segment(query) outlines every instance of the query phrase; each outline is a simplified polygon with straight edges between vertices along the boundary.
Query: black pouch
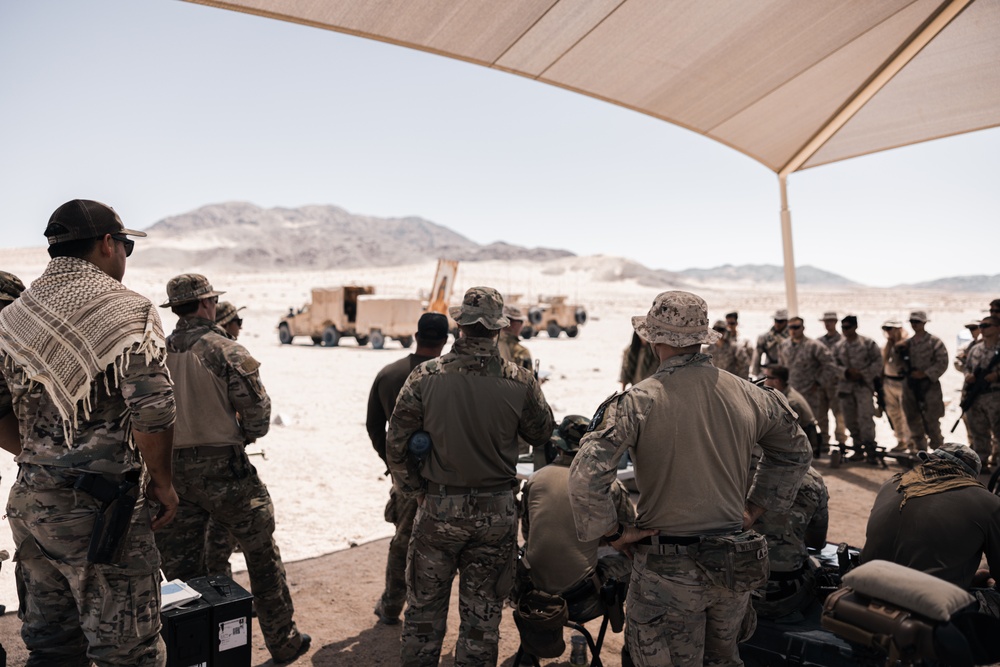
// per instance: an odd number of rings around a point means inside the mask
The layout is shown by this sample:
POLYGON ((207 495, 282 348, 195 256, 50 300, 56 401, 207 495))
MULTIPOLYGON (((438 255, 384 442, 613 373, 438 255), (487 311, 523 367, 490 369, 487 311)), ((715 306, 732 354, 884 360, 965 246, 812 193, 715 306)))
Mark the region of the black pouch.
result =
POLYGON ((116 564, 121 560, 133 512, 138 499, 139 492, 138 475, 129 475, 121 482, 116 484, 97 474, 87 473, 77 477, 74 488, 90 494, 102 503, 101 509, 96 516, 87 555, 88 562, 96 564, 116 564))
POLYGON ((749 592, 762 587, 767 581, 769 570, 767 542, 763 536, 753 531, 746 531, 738 534, 705 537, 699 543, 688 547, 689 554, 713 583, 737 593, 749 592))
POLYGON ((535 589, 522 596, 514 608, 514 619, 521 638, 521 644, 526 652, 539 658, 557 658, 565 652, 565 642, 563 636, 563 628, 568 619, 568 608, 564 599, 557 595, 551 595, 535 589))

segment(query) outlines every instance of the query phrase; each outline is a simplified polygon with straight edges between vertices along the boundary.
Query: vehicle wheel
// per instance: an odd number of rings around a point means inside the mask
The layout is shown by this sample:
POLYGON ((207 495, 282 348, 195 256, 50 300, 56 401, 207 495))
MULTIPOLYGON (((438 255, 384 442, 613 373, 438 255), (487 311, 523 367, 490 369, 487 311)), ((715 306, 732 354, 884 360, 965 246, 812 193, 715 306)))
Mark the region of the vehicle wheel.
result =
POLYGON ((574 317, 577 324, 582 325, 586 323, 587 319, 587 315, 586 310, 582 308, 578 308, 575 312, 574 317))
POLYGON ((383 334, 379 331, 372 331, 369 337, 371 344, 374 349, 380 350, 384 348, 385 338, 383 334))
POLYGON ((537 325, 541 323, 543 314, 541 309, 537 307, 532 307, 528 312, 528 321, 533 325, 537 325))
POLYGON ((397 339, 403 348, 410 348, 413 342, 413 336, 405 336, 397 339))
POLYGON ((557 323, 553 322, 549 323, 546 330, 549 338, 558 338, 561 331, 561 327, 557 323))
POLYGON ((323 331, 322 340, 323 346, 330 347, 338 346, 341 335, 334 326, 329 326, 323 331))
POLYGON ((290 332, 288 325, 285 323, 281 323, 278 330, 279 340, 281 344, 291 344, 293 337, 290 332))
POLYGON ((321 337, 312 336, 311 339, 313 343, 313 345, 321 345, 323 341, 321 337))
POLYGON ((567 336, 570 338, 574 338, 578 335, 579 331, 578 327, 574 325, 566 329, 567 336))
POLYGON ((367 345, 369 341, 369 337, 364 335, 354 335, 358 346, 361 347, 367 345))
POLYGON ((839 468, 841 464, 842 458, 842 454, 839 448, 831 450, 829 457, 829 464, 830 468, 839 468))
POLYGON ((534 330, 532 326, 527 325, 522 327, 521 333, 521 337, 526 340, 531 338, 535 334, 534 330))

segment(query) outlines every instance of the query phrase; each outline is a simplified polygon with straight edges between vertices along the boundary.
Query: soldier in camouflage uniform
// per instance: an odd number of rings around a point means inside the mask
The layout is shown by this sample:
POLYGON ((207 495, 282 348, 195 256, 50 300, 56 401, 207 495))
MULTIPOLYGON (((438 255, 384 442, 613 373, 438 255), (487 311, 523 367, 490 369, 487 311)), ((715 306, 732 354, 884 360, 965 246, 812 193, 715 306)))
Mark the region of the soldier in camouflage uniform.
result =
POLYGON ((886 342, 882 349, 883 365, 883 390, 885 398, 885 412, 891 424, 897 443, 891 452, 898 453, 908 451, 910 439, 902 404, 904 377, 904 369, 897 346, 908 337, 900 321, 895 320, 888 320, 883 323, 882 329, 886 338, 886 342))
POLYGON ((11 490, 7 511, 15 546, 23 641, 30 654, 26 665, 122 665, 163 666, 166 658, 160 630, 159 558, 152 532, 172 520, 179 501, 171 482, 170 457, 175 408, 170 378, 164 365, 165 349, 159 318, 149 301, 120 284, 134 241, 127 237, 146 234, 126 229, 112 208, 91 200, 73 200, 55 210, 46 229, 51 260, 43 274, 17 300, 0 312, 0 416, 4 448, 17 455, 18 477, 11 490), (144 499, 139 497, 118 553, 90 561, 88 553, 97 514, 104 503, 83 489, 94 483, 137 483, 143 465, 147 473, 146 497, 161 504, 155 519, 144 499))
POLYGON ((815 454, 819 446, 818 430, 815 417, 807 401, 803 395, 789 385, 789 369, 779 364, 770 366, 764 370, 764 386, 770 387, 784 394, 790 406, 798 416, 798 423, 805 433, 815 454))
POLYGON ((500 355, 504 360, 512 362, 533 372, 533 363, 531 353, 520 342, 520 333, 524 323, 525 317, 519 308, 504 305, 503 313, 509 321, 508 325, 501 330, 498 342, 498 347, 500 355))
MULTIPOLYGON (((449 334, 447 317, 438 313, 425 313, 419 319, 415 336, 417 347, 413 353, 386 366, 376 375, 369 394, 366 422, 368 433, 375 451, 387 466, 386 443, 386 427, 395 406, 399 393, 412 370, 420 364, 440 356, 449 334)), ((406 599, 406 585, 405 572, 408 548, 417 508, 416 499, 403 497, 390 487, 390 497, 384 512, 385 519, 395 525, 395 533, 390 543, 387 559, 384 591, 375 607, 374 612, 381 622, 390 625, 396 625, 406 599)))
POLYGON ((874 415, 875 380, 882 374, 883 358, 877 344, 872 340, 857 333, 857 316, 847 315, 840 321, 844 337, 835 347, 834 358, 841 371, 841 378, 838 384, 838 395, 855 451, 849 460, 866 460, 871 463, 876 462, 876 449, 874 415))
POLYGON ((0 271, 0 310, 11 303, 18 298, 25 288, 22 282, 16 275, 4 271, 0 271))
POLYGON ((714 344, 703 346, 703 354, 710 355, 712 364, 716 367, 726 371, 743 379, 749 379, 749 369, 753 352, 748 341, 742 340, 729 332, 725 321, 719 320, 713 326, 713 330, 722 335, 714 344))
POLYGON ((754 529, 767 538, 770 571, 767 584, 753 600, 753 606, 758 614, 767 618, 778 619, 804 610, 813 601, 816 582, 808 563, 808 548, 819 549, 825 548, 829 517, 828 505, 829 494, 822 477, 814 468, 810 467, 802 481, 791 508, 786 512, 766 512, 754 525, 754 529))
MULTIPOLYGON (((837 397, 836 382, 827 385, 825 394, 821 399, 821 404, 815 414, 820 431, 821 449, 823 453, 829 452, 830 439, 829 416, 830 411, 834 414, 834 439, 842 447, 846 442, 846 429, 842 410, 837 397)), ((837 331, 836 327, 839 320, 835 311, 826 311, 821 319, 827 331, 817 339, 826 346, 832 355, 834 346, 842 339, 841 333, 837 331)))
POLYGON ((161 307, 170 307, 180 318, 174 332, 167 338, 167 364, 174 380, 177 409, 173 463, 175 484, 182 499, 175 522, 156 536, 163 559, 163 569, 168 579, 184 580, 209 574, 204 570, 204 535, 210 518, 236 537, 245 558, 259 623, 267 648, 276 662, 291 661, 309 649, 310 637, 299 632, 293 620, 293 607, 278 547, 273 538, 275 523, 273 504, 267 490, 245 453, 245 445, 265 435, 269 429, 270 400, 260 380, 259 364, 242 345, 230 339, 215 323, 218 294, 203 275, 185 273, 170 280, 167 286, 168 301, 161 307))
MULTIPOLYGON (((804 320, 799 317, 792 317, 788 324, 789 338, 781 342, 778 348, 779 364, 787 368, 789 373, 788 383, 807 400, 813 414, 816 415, 828 409, 827 398, 830 386, 834 384, 839 374, 830 351, 824 344, 804 335, 804 320)), ((822 453, 820 448, 814 448, 814 456, 818 456, 822 453)))
POLYGON ((653 374, 658 366, 658 359, 649 346, 638 335, 633 332, 629 346, 624 349, 619 381, 623 390, 645 379, 653 374))
POLYGON ((437 666, 445 633, 450 594, 456 569, 460 576, 459 593, 461 622, 454 663, 466 666, 495 665, 503 600, 507 597, 514 577, 517 514, 514 496, 518 434, 534 446, 546 444, 553 427, 552 414, 532 373, 500 358, 497 348, 498 331, 508 324, 500 294, 490 287, 473 287, 466 292, 461 306, 449 310, 462 332, 449 353, 414 368, 400 393, 390 423, 386 442, 388 462, 396 492, 405 497, 417 497, 418 506, 407 564, 407 605, 401 640, 402 667, 437 666), (420 460, 408 455, 409 437, 422 429, 433 441, 428 455, 420 460))
POLYGON ((216 323, 233 340, 238 340, 242 327, 243 321, 238 312, 246 308, 244 307, 237 307, 229 301, 220 301, 217 306, 216 323))
POLYGON ((948 354, 943 342, 938 338, 926 332, 925 325, 928 320, 926 311, 912 311, 908 320, 915 334, 898 346, 906 371, 903 389, 903 407, 911 440, 911 448, 917 451, 927 450, 929 441, 931 448, 936 448, 944 444, 940 421, 944 414, 943 395, 939 379, 948 367, 948 354))
POLYGON ((790 336, 787 328, 788 318, 788 312, 784 308, 775 312, 773 316, 774 324, 769 330, 758 337, 750 374, 754 377, 762 377, 762 367, 779 362, 778 346, 790 336))
POLYGON ((811 459, 809 443, 782 394, 748 383, 713 367, 707 357, 698 353, 701 344, 712 344, 720 334, 708 329, 707 304, 693 293, 673 291, 657 295, 647 316, 632 319, 637 334, 654 345, 661 362, 658 372, 625 393, 615 395, 599 407, 570 470, 569 491, 579 540, 606 539, 614 548, 635 554, 626 607, 626 646, 633 662, 641 667, 676 665, 741 665, 736 642, 749 636, 755 625, 750 618, 744 636, 740 636, 751 593, 768 579, 767 548, 763 537, 747 529, 767 510, 784 512, 790 507, 811 459), (618 462, 627 450, 634 461, 639 497, 637 526, 620 524, 608 490, 616 478, 618 462), (747 473, 754 444, 761 445, 763 456, 747 496, 747 473))
POLYGON ((1000 364, 997 360, 1000 352, 1000 316, 988 316, 979 323, 983 341, 971 349, 966 359, 965 392, 977 381, 977 373, 985 383, 985 388, 978 396, 966 412, 968 430, 971 445, 984 463, 984 468, 988 470, 997 464, 998 453, 994 446, 1000 435, 1000 364))

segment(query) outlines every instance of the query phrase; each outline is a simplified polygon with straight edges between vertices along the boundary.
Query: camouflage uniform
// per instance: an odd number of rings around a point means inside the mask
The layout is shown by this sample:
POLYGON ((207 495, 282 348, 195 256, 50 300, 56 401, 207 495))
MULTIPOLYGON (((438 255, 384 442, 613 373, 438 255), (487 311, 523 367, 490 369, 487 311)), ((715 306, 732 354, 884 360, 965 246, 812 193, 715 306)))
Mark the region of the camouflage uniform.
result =
POLYGON ((719 343, 703 346, 703 353, 711 356, 712 364, 716 367, 744 379, 749 379, 749 372, 753 351, 748 340, 732 337, 730 333, 725 333, 719 343))
POLYGON ((845 337, 835 346, 834 357, 842 372, 852 368, 859 372, 861 376, 858 380, 850 380, 842 375, 838 385, 838 396, 853 443, 856 450, 874 453, 875 437, 874 410, 874 380, 881 375, 883 362, 881 351, 874 341, 858 334, 853 341, 845 337))
MULTIPOLYGON (((824 387, 824 394, 820 399, 819 409, 814 412, 820 432, 820 438, 825 450, 830 444, 829 412, 833 411, 835 422, 833 435, 837 443, 843 445, 846 441, 846 428, 842 411, 837 396, 836 382, 824 387)), ((832 354, 834 345, 843 338, 842 333, 836 332, 828 332, 816 339, 824 344, 832 354)))
POLYGON ((789 332, 787 327, 781 331, 776 331, 773 326, 768 331, 760 335, 757 340, 751 371, 751 375, 758 378, 762 373, 762 365, 770 365, 778 362, 779 358, 779 354, 778 349, 780 344, 789 338, 789 332))
POLYGON ((619 379, 623 388, 637 383, 653 374, 658 367, 659 361, 647 344, 633 334, 633 341, 624 349, 619 379))
POLYGON ((533 362, 531 354, 524 345, 521 344, 518 336, 508 331, 501 331, 499 337, 498 346, 499 354, 504 360, 512 362, 533 372, 533 362))
POLYGON ((753 606, 760 615, 770 618, 778 618, 804 608, 812 599, 815 581, 808 566, 808 553, 805 540, 807 532, 826 535, 829 519, 828 503, 829 495, 822 477, 814 468, 810 467, 799 488, 792 506, 786 513, 766 512, 753 527, 767 538, 770 569, 769 579, 759 598, 754 597, 753 606))
MULTIPOLYGON (((424 496, 418 507, 407 563, 407 605, 401 640, 402 667, 437 665, 445 633, 449 600, 455 571, 460 573, 459 591, 461 624, 454 662, 460 665, 495 665, 503 600, 507 597, 512 583, 515 558, 517 513, 514 495, 518 434, 537 447, 547 442, 553 426, 551 412, 532 373, 500 358, 494 338, 468 338, 463 335, 446 355, 418 366, 410 375, 398 397, 387 434, 387 457, 395 489, 406 497, 424 496), (421 462, 407 455, 407 441, 415 431, 426 430, 433 444, 429 453, 421 462)), ((466 293, 462 306, 449 311, 461 327, 477 322, 494 331, 506 325, 500 294, 491 288, 473 287, 466 293)))
POLYGON ((931 448, 935 449, 944 444, 940 421, 944 414, 943 395, 939 379, 948 367, 948 354, 942 340, 926 332, 922 337, 913 336, 900 344, 908 349, 910 360, 910 371, 923 371, 928 377, 924 380, 909 377, 903 384, 903 408, 911 440, 911 447, 916 450, 927 450, 929 441, 931 448))
POLYGON ((886 342, 882 350, 883 364, 883 391, 885 398, 885 412, 890 421, 897 442, 896 450, 905 450, 910 440, 902 402, 904 378, 904 369, 895 344, 891 340, 886 342))
MULTIPOLYGON (((637 527, 658 530, 659 535, 637 542, 626 608, 626 643, 633 662, 641 667, 660 665, 741 665, 737 645, 751 590, 765 583, 767 575, 766 542, 752 531, 742 531, 747 473, 754 444, 759 443, 765 453, 748 496, 751 503, 773 511, 786 511, 812 458, 808 443, 784 397, 714 368, 705 355, 691 354, 666 358, 655 375, 623 394, 615 395, 600 406, 571 468, 569 490, 579 540, 590 540, 612 533, 618 519, 608 491, 617 474, 617 463, 628 449, 634 463, 639 494, 637 527)), ((668 292, 657 296, 647 318, 633 318, 633 326, 644 339, 680 347, 714 341, 717 334, 709 330, 705 302, 689 292, 668 292), (676 332, 702 329, 698 334, 676 332)))
POLYGON ((789 384, 806 398, 814 415, 827 408, 825 400, 829 386, 834 383, 838 374, 834 360, 826 346, 815 340, 804 336, 799 342, 790 338, 781 342, 778 348, 778 363, 789 369, 789 384))
POLYGON ((0 309, 17 299, 17 298, 25 288, 22 282, 16 275, 4 271, 0 271, 0 309))
MULTIPOLYGON (((970 442, 973 449, 980 457, 984 463, 995 460, 996 451, 992 446, 1000 437, 1000 381, 989 383, 987 390, 978 397, 966 413, 970 442)), ((1000 346, 990 346, 983 342, 972 347, 966 359, 967 373, 983 372, 1000 352, 1000 346)), ((1000 364, 996 364, 990 372, 1000 374, 1000 364)))
POLYGON ((269 428, 270 400, 259 378, 259 364, 243 346, 227 337, 213 321, 197 317, 183 317, 167 340, 168 350, 167 363, 176 384, 178 416, 174 445, 174 482, 181 502, 174 522, 157 533, 156 540, 163 557, 163 570, 168 578, 185 580, 208 574, 204 569, 205 532, 210 518, 236 538, 245 557, 256 610, 266 646, 275 660, 286 660, 297 655, 304 640, 293 620, 293 606, 279 549, 273 538, 275 525, 274 508, 268 492, 246 454, 244 444, 265 435, 269 428))

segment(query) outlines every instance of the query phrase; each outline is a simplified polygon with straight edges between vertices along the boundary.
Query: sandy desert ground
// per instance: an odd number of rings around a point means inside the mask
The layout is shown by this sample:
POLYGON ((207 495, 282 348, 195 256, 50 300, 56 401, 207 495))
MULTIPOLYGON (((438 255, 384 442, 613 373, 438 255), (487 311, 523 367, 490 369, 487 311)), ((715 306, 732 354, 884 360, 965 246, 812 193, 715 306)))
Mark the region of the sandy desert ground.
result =
MULTIPOLYGON (((414 266, 317 272, 208 273, 215 287, 229 292, 223 298, 245 306, 243 342, 262 363, 262 378, 273 400, 274 424, 269 435, 252 448, 265 456, 253 459, 274 500, 278 521, 276 536, 286 563, 299 562, 288 568, 300 609, 310 608, 313 626, 301 619, 300 624, 317 637, 310 655, 315 664, 345 664, 344 656, 352 656, 352 664, 392 664, 396 629, 372 628, 371 607, 380 591, 386 539, 393 530, 382 518, 390 483, 363 427, 366 399, 373 375, 383 366, 408 353, 393 341, 383 350, 356 347, 351 339, 337 348, 314 347, 304 338, 289 346, 279 345, 275 325, 288 308, 307 302, 310 287, 353 283, 372 284, 382 295, 415 296, 429 289, 435 265, 427 263, 414 266), (328 562, 318 557, 366 544, 356 555, 334 555, 325 568, 335 570, 340 583, 323 586, 312 568, 328 562), (343 580, 355 583, 338 603, 329 588, 344 587, 343 580), (314 626, 329 628, 328 637, 313 630, 314 626), (380 648, 362 651, 367 641, 380 648)), ((570 413, 590 414, 616 388, 621 354, 631 335, 629 316, 645 313, 656 293, 663 290, 615 279, 615 258, 565 258, 542 264, 507 262, 463 263, 458 269, 457 292, 478 284, 492 285, 507 294, 564 294, 587 307, 590 317, 577 339, 537 337, 525 343, 552 375, 543 388, 557 418, 570 413)), ((881 324, 885 319, 905 319, 909 309, 920 308, 930 311, 928 330, 942 338, 953 357, 957 333, 970 317, 980 318, 993 295, 876 289, 818 290, 799 288, 800 314, 806 319, 806 335, 819 335, 823 329, 818 320, 823 311, 854 312, 859 316, 860 332, 882 343, 881 324)), ((873 493, 893 471, 855 466, 830 472, 832 540, 863 545, 864 526, 873 493)), ((782 286, 707 283, 686 287, 706 298, 712 320, 731 310, 740 310, 742 334, 752 338, 769 327, 772 312, 785 304, 782 286)), ((0 250, 0 268, 17 273, 27 284, 43 270, 46 259, 43 249, 0 250)), ((169 274, 135 265, 128 268, 125 284, 161 304, 169 274)), ((951 368, 942 379, 948 408, 942 424, 946 432, 958 417, 959 374, 951 368)), ((0 573, 0 605, 17 606, 10 563, 0 573)), ((17 468, 10 458, 0 458, 0 497, 5 498, 17 468)), ((9 614, 0 627, 5 646, 17 626, 9 614)), ((892 443, 892 434, 883 418, 878 425, 879 442, 892 443)), ((0 547, 13 551, 9 530, 0 526, 0 547)), ((164 328, 169 332, 176 318, 163 309, 164 328)), ((966 442, 963 425, 948 440, 966 442)), ((513 625, 507 618, 505 646, 510 646, 513 625)), ((255 653, 255 664, 264 663, 267 653, 255 653)), ((244 569, 238 554, 233 569, 244 569)), ((199 270, 185 265, 176 272, 199 270)))

